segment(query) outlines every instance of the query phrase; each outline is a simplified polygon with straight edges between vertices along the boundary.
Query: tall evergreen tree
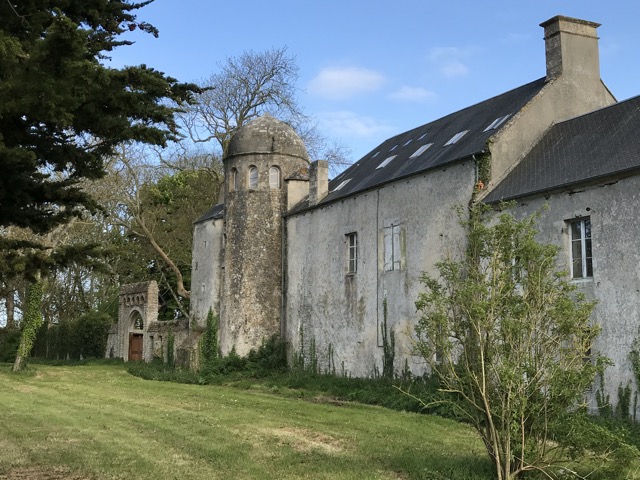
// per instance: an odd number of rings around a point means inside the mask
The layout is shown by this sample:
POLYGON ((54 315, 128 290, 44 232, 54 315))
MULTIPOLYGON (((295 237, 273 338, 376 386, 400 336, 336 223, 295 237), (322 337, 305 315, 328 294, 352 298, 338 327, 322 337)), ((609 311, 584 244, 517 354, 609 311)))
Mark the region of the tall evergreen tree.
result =
POLYGON ((96 245, 65 245, 55 249, 36 239, 17 240, 6 235, 6 227, 23 227, 36 234, 45 234, 88 212, 94 212, 100 207, 81 182, 104 176, 103 160, 115 154, 118 146, 128 141, 163 146, 178 136, 174 114, 179 106, 192 100, 192 94, 199 91, 196 85, 180 83, 175 79, 144 65, 116 69, 105 66, 104 61, 114 48, 131 44, 121 34, 138 29, 155 36, 159 34, 153 25, 137 20, 135 12, 152 1, 133 3, 126 0, 27 0, 22 2, 0 2, 0 249, 4 261, 0 265, 0 278, 25 274, 33 283, 29 303, 32 307, 25 316, 22 341, 14 369, 21 369, 31 346, 41 318, 39 312, 41 295, 42 279, 57 266, 74 263, 89 265, 100 252, 96 245))
POLYGON ((123 142, 133 141, 161 145, 176 136, 175 105, 190 100, 196 86, 178 81, 144 65, 119 69, 111 68, 101 63, 114 48, 131 44, 120 35, 136 28, 157 36, 157 30, 147 23, 138 21, 134 12, 151 2, 134 3, 112 0, 30 0, 18 2, 0 2, 0 226, 28 227, 35 232, 44 232, 76 215, 83 209, 97 209, 96 202, 77 184, 83 179, 95 179, 103 175, 103 157, 114 154, 115 147, 123 142))

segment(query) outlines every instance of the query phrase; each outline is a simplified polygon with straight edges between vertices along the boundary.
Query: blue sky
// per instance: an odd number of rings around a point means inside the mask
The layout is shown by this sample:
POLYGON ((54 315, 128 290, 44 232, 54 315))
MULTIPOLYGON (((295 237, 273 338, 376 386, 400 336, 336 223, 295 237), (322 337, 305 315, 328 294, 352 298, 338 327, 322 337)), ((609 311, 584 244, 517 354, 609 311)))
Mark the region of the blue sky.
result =
POLYGON ((137 42, 134 46, 120 48, 113 55, 113 66, 146 64, 184 81, 198 81, 217 71, 220 63, 245 51, 258 51, 286 46, 299 65, 298 98, 306 113, 314 117, 325 135, 339 140, 351 149, 353 160, 360 158, 384 139, 544 76, 545 72, 543 32, 540 23, 558 14, 599 22, 601 76, 614 95, 621 100, 640 94, 640 3, 636 0, 611 1, 577 0, 510 0, 462 1, 400 0, 394 1, 364 0, 288 0, 223 2, 200 0, 157 0, 139 11, 139 19, 152 23, 161 31, 158 39, 132 31, 129 37, 137 42))

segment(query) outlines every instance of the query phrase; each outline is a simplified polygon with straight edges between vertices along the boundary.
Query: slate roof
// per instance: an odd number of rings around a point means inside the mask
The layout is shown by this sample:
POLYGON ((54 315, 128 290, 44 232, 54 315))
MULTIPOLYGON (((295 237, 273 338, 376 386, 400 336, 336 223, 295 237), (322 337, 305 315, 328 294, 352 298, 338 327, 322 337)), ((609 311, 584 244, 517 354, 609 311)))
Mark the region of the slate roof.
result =
POLYGON ((484 203, 493 203, 594 181, 618 174, 640 169, 640 95, 633 98, 557 124, 551 127, 542 138, 504 180, 484 199, 484 203))
POLYGON ((193 222, 194 224, 202 222, 211 219, 218 219, 223 218, 224 204, 220 203, 213 206, 199 218, 193 222))
MULTIPOLYGON (((485 150, 487 140, 508 122, 509 118, 526 105, 545 86, 545 77, 535 81, 388 139, 343 172, 329 183, 329 194, 321 201, 320 205, 364 191, 386 183, 446 165, 481 153, 485 150), (445 145, 455 135, 464 131, 468 132, 455 143, 450 145, 445 145), (488 126, 501 117, 503 121, 495 128, 486 131, 488 126), (411 158, 419 148, 431 144, 424 152, 411 158), (384 167, 379 168, 382 163, 392 157, 384 167)), ((307 209, 306 201, 294 207, 292 214, 307 209)))

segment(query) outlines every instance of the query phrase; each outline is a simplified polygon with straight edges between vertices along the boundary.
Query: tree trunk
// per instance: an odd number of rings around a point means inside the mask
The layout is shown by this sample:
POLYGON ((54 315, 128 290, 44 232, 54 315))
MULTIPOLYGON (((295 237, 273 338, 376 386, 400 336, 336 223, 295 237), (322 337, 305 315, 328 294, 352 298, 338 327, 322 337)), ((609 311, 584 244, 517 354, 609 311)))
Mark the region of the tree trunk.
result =
POLYGON ((144 237, 148 240, 152 247, 158 254, 165 263, 173 272, 176 278, 177 290, 177 294, 182 297, 188 299, 190 298, 190 292, 186 290, 182 274, 177 266, 165 252, 155 239, 151 231, 147 227, 143 219, 137 215, 135 217, 136 223, 141 229, 144 237))
POLYGON ((20 371, 24 370, 38 331, 43 323, 43 317, 41 311, 41 306, 43 294, 42 282, 39 275, 35 282, 30 285, 27 295, 26 308, 24 313, 21 338, 13 368, 13 371, 20 371))
POLYGON ((15 291, 10 289, 7 293, 5 301, 6 311, 6 328, 10 330, 15 329, 15 291))

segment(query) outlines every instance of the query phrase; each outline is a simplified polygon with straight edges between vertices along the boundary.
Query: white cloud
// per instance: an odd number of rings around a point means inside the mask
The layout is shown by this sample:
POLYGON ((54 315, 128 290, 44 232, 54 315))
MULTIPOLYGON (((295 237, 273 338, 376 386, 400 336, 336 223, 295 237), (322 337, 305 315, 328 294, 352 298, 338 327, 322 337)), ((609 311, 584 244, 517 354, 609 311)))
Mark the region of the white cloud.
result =
POLYGON ((467 56, 468 54, 467 50, 456 47, 433 47, 430 51, 429 55, 429 59, 434 62, 447 61, 453 58, 462 58, 467 56))
POLYGON ((369 137, 394 131, 392 126, 382 123, 370 117, 362 116, 350 111, 334 111, 330 112, 325 112, 318 115, 318 120, 321 127, 332 135, 348 138, 353 136, 362 137, 369 137))
POLYGON ((378 90, 386 81, 385 77, 381 74, 372 70, 356 67, 329 67, 324 69, 314 78, 309 82, 309 92, 313 94, 323 96, 332 99, 344 99, 365 93, 369 93, 378 90))
POLYGON ((467 48, 451 47, 435 47, 430 50, 429 59, 438 66, 438 70, 444 77, 449 78, 459 77, 467 75, 470 71, 466 64, 462 61, 474 53, 476 49, 472 47, 467 48))
POLYGON ((443 65, 440 69, 441 74, 448 78, 458 77, 465 76, 469 72, 469 68, 461 62, 457 61, 453 61, 447 63, 443 65))
POLYGON ((393 100, 416 102, 421 102, 432 99, 434 99, 438 96, 435 93, 426 89, 419 87, 402 86, 401 88, 394 92, 388 96, 393 100))

